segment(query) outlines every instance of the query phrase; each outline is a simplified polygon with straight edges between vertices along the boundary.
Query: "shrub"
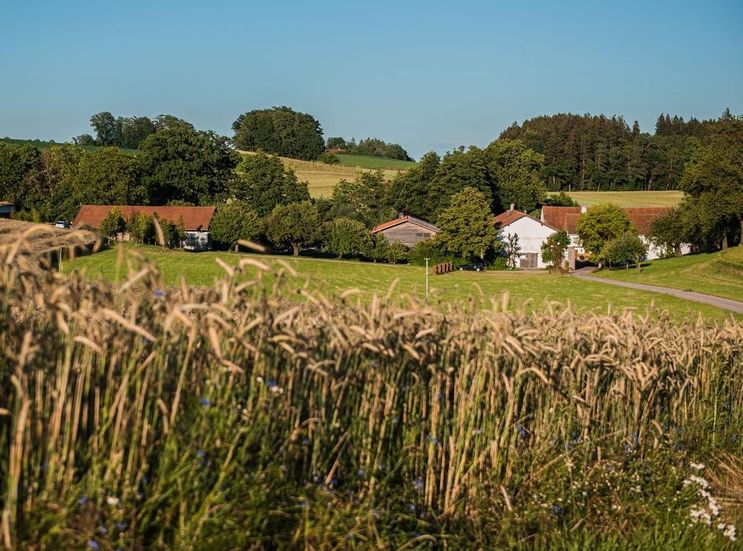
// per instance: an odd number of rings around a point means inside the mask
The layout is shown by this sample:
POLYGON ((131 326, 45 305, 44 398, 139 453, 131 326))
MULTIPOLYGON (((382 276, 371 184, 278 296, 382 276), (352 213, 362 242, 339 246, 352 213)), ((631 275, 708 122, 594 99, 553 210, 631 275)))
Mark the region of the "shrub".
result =
POLYGON ((550 263, 552 271, 561 271, 562 267, 566 248, 570 245, 570 240, 567 232, 563 230, 555 233, 549 236, 542 245, 541 250, 543 262, 550 263))
POLYGON ((109 239, 116 239, 117 235, 126 230, 126 222, 118 208, 114 208, 106 216, 101 223, 99 230, 103 235, 109 239))
POLYGON ((325 164, 331 165, 335 165, 340 164, 340 160, 337 155, 329 152, 325 152, 320 154, 317 160, 325 164))
POLYGON ((126 224, 126 229, 131 240, 138 243, 154 243, 156 239, 156 232, 152 217, 141 212, 131 216, 126 224))
POLYGON ((435 238, 432 239, 425 239, 419 242, 409 250, 409 260, 411 264, 422 266, 425 265, 425 258, 429 258, 429 265, 433 265, 451 261, 456 263, 462 260, 446 250, 443 244, 435 238))
POLYGON ((618 238, 606 243, 602 251, 602 256, 609 265, 625 264, 628 268, 630 263, 636 263, 639 270, 642 259, 646 258, 647 251, 647 247, 640 237, 635 232, 627 232, 618 238))

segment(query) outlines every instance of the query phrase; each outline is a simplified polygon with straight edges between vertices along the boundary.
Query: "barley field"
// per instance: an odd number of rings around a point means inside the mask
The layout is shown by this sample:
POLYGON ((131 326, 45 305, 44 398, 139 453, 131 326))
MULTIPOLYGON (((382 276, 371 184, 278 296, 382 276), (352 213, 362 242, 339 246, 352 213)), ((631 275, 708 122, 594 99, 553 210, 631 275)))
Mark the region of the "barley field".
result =
POLYGON ((612 203, 622 207, 672 207, 677 205, 683 197, 683 192, 675 190, 664 191, 585 191, 569 192, 568 195, 578 202, 582 206, 592 206, 598 204, 612 203))
POLYGON ((0 374, 0 449, 1 541, 6 548, 59 549, 456 549, 468 548, 633 549, 735 549, 743 516, 743 440, 743 324, 737 321, 672 323, 668 317, 622 313, 606 315, 571 310, 509 311, 496 302, 490 310, 432 310, 413 298, 403 307, 381 294, 364 303, 351 291, 332 300, 319 292, 285 285, 294 268, 285 263, 270 266, 250 256, 224 267, 224 276, 210 287, 166 286, 156 264, 145 260, 116 285, 52 271, 37 276, 22 242, 0 246, 0 345, 4 353, 0 374), (292 293, 305 294, 301 305, 286 299, 292 293))

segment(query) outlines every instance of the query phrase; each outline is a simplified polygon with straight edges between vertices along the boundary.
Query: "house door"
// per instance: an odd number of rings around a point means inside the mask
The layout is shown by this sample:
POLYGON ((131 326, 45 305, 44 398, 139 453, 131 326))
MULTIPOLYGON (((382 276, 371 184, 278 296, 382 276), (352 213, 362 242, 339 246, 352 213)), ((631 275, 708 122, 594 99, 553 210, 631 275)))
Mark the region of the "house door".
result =
POLYGON ((533 269, 537 268, 538 262, 538 253, 525 253, 520 259, 520 268, 525 269, 533 269))

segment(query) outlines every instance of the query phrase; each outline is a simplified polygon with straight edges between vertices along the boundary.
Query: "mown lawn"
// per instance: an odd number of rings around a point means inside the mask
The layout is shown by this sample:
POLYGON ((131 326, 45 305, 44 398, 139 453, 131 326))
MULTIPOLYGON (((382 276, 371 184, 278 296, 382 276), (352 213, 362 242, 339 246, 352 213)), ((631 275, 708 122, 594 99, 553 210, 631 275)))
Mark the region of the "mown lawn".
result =
MULTIPOLYGON (((183 278, 191 285, 210 285, 225 272, 216 262, 217 257, 230 265, 235 265, 241 256, 250 256, 278 268, 280 261, 285 261, 298 272, 298 276, 288 276, 291 286, 298 288, 305 285, 312 289, 333 297, 348 289, 357 289, 364 300, 368 300, 373 293, 384 294, 394 285, 393 293, 403 301, 406 295, 411 295, 420 300, 424 299, 425 279, 425 268, 406 265, 392 265, 285 256, 245 255, 229 252, 190 253, 181 251, 165 250, 152 246, 121 246, 63 263, 63 271, 84 270, 88 277, 120 281, 126 276, 127 266, 136 271, 138 262, 131 253, 138 253, 157 263, 167 285, 175 285, 183 278)), ((430 301, 443 307, 449 304, 471 301, 474 306, 485 308, 501 302, 503 296, 507 294, 511 305, 525 305, 530 308, 541 308, 548 302, 571 304, 579 309, 605 312, 610 308, 632 308, 644 313, 651 305, 668 311, 671 315, 680 319, 701 314, 705 317, 717 319, 728 318, 731 314, 716 308, 671 297, 543 273, 511 272, 455 272, 446 275, 430 277, 430 301)))
POLYGON ((684 194, 680 191, 674 190, 670 191, 589 191, 571 192, 567 194, 577 201, 583 206, 590 206, 598 204, 612 203, 622 207, 671 207, 677 205, 681 200, 684 194))
POLYGON ((699 292, 743 301, 743 247, 735 247, 722 252, 689 255, 681 257, 651 261, 639 271, 635 269, 623 270, 624 269, 597 272, 596 275, 609 278, 663 286, 699 292), (736 262, 741 268, 735 268, 736 262))

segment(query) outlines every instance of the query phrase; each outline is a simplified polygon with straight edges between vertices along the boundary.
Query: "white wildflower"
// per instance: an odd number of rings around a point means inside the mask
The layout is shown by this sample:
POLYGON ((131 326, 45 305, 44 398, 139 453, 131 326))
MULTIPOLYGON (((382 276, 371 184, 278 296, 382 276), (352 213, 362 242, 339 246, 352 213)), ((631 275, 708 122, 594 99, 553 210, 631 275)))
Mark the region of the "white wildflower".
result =
POLYGON ((117 497, 109 496, 106 499, 107 504, 111 506, 118 506, 120 501, 117 497))
POLYGON ((690 465, 691 468, 698 471, 702 471, 705 467, 705 465, 701 463, 699 463, 691 462, 690 465))

